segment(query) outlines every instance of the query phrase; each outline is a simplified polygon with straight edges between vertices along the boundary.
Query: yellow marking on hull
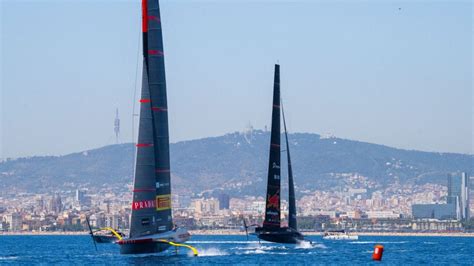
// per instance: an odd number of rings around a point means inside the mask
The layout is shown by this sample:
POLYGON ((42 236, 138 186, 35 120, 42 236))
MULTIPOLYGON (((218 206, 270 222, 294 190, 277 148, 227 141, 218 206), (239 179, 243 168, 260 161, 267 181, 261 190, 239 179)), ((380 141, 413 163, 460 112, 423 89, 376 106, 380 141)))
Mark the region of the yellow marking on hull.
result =
POLYGON ((106 228, 102 228, 99 230, 106 230, 112 232, 114 235, 118 240, 122 240, 122 236, 116 232, 113 228, 109 227, 104 227, 106 228))
POLYGON ((160 242, 166 243, 173 246, 180 247, 184 247, 189 249, 193 251, 194 256, 198 256, 198 252, 197 249, 189 245, 180 243, 176 243, 163 239, 157 240, 160 242))

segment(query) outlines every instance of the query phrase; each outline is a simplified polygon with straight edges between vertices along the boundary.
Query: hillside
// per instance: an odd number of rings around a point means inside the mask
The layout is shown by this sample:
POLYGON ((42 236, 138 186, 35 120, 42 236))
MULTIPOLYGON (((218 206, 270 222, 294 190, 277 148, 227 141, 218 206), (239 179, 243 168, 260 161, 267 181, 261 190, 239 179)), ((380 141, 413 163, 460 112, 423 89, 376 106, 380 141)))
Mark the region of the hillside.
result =
MULTIPOLYGON (((299 191, 307 189, 334 189, 348 181, 340 176, 345 173, 357 173, 368 178, 376 187, 383 187, 395 182, 406 183, 433 183, 446 184, 446 173, 460 170, 473 172, 474 156, 461 154, 425 152, 396 149, 385 146, 337 138, 321 138, 318 134, 296 133, 289 136, 296 183, 299 191)), ((247 133, 233 133, 218 137, 179 142, 171 145, 171 159, 173 178, 173 185, 177 190, 198 193, 205 191, 225 190, 230 194, 261 194, 265 184, 268 158, 269 132, 257 131, 247 133)), ((80 186, 97 187, 114 185, 122 187, 131 182, 135 149, 132 144, 119 144, 62 156, 31 157, 5 161, 0 164, 0 192, 13 191, 43 192, 80 186)), ((284 155, 281 160, 286 160, 284 155)), ((283 166, 282 171, 287 171, 283 166)))

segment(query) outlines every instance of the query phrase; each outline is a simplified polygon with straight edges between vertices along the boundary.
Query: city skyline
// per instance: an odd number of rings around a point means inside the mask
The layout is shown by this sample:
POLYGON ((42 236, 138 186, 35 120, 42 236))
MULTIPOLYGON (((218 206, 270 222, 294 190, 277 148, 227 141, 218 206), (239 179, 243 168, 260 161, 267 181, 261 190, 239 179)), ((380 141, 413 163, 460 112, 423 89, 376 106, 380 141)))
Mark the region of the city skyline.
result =
MULTIPOLYGON (((273 63, 279 61, 282 66, 282 90, 290 132, 313 132, 407 149, 442 152, 473 153, 472 76, 471 3, 362 3, 350 4, 319 2, 225 2, 194 1, 190 3, 163 1, 167 76, 169 85, 170 133, 172 142, 220 135, 242 129, 249 122, 258 129, 268 125, 273 63)), ((141 82, 134 82, 139 54, 139 4, 127 2, 109 4, 98 2, 41 2, 37 3, 2 1, 2 73, 2 94, 0 158, 52 154, 64 154, 103 146, 114 142, 113 121, 116 107, 121 111, 121 141, 132 142, 131 121, 134 88, 141 82)))
MULTIPOLYGON (((429 211, 426 217, 417 217, 418 208, 412 210, 412 206, 429 203, 427 207, 433 206, 437 207, 450 206, 441 203, 449 197, 449 187, 434 184, 416 185, 398 185, 392 188, 377 190, 370 189, 370 184, 366 183, 366 188, 356 188, 346 187, 342 190, 326 191, 317 190, 305 192, 297 202, 299 220, 311 219, 315 221, 313 228, 305 228, 318 231, 325 229, 318 226, 318 222, 326 222, 328 226, 342 226, 350 230, 374 231, 375 220, 382 220, 377 226, 389 226, 393 231, 408 230, 427 230, 435 232, 445 230, 454 225, 451 230, 464 231, 460 221, 467 219, 452 214, 442 217, 431 217, 429 211)), ((81 188, 59 192, 38 194, 24 193, 14 197, 0 197, 0 231, 9 232, 30 231, 85 230, 85 216, 89 216, 93 226, 102 227, 109 226, 122 229, 127 228, 131 207, 127 198, 131 198, 131 193, 115 186, 104 188, 81 188)), ((246 217, 254 222, 262 222, 265 206, 265 198, 261 196, 240 195, 231 197, 223 192, 216 197, 195 194, 173 195, 173 215, 179 224, 187 223, 187 227, 217 229, 221 228, 238 229, 241 225, 241 218, 246 217)), ((288 199, 282 198, 282 217, 286 223, 288 216, 288 199)), ((355 176, 360 181, 364 182, 364 177, 355 176)), ((474 201, 470 202, 470 209, 474 208, 474 201)), ((127 188, 132 186, 128 183, 127 188)))

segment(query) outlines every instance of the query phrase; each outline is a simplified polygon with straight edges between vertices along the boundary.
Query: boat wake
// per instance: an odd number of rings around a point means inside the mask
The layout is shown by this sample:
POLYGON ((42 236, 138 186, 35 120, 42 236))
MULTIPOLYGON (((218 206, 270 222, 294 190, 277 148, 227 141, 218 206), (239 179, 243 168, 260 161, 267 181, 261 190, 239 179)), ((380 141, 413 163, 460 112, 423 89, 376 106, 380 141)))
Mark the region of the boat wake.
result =
POLYGON ((15 260, 19 258, 16 256, 0 256, 0 261, 3 260, 15 260))
POLYGON ((309 249, 313 248, 312 243, 309 241, 300 241, 296 246, 297 249, 309 249))
POLYGON ((248 245, 250 246, 240 247, 236 247, 232 249, 237 250, 260 250, 264 251, 277 250, 285 250, 290 249, 284 246, 276 246, 252 245, 248 245))
POLYGON ((282 255, 291 254, 295 254, 299 253, 295 250, 308 249, 308 250, 313 249, 328 249, 325 245, 318 243, 312 243, 308 241, 303 241, 294 247, 282 245, 265 245, 253 244, 245 246, 237 247, 232 248, 236 254, 246 254, 244 255, 253 254, 275 254, 282 255))
POLYGON ((325 249, 328 247, 323 244, 319 243, 313 243, 309 241, 301 241, 296 245, 296 249, 311 249, 318 248, 325 249))
MULTIPOLYGON (((210 248, 206 249, 198 249, 199 254, 198 257, 202 257, 219 256, 224 256, 229 255, 228 253, 217 248, 210 248)), ((192 252, 191 252, 187 254, 190 256, 194 256, 192 252)))
POLYGON ((401 244, 408 243, 408 241, 351 241, 350 244, 401 244))
POLYGON ((187 243, 194 244, 247 244, 260 243, 257 241, 187 241, 187 243))
POLYGON ((236 254, 240 255, 241 254, 249 255, 256 254, 267 254, 282 255, 286 255, 291 253, 289 252, 283 252, 278 250, 284 250, 282 249, 263 248, 257 248, 255 249, 249 250, 245 250, 245 251, 241 253, 237 252, 236 254))

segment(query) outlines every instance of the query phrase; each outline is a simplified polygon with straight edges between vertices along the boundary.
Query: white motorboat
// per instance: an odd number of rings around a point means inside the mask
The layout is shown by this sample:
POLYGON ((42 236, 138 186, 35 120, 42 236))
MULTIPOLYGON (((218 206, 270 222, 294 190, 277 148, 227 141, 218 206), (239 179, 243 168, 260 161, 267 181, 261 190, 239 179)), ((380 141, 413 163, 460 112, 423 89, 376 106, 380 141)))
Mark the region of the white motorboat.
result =
POLYGON ((323 236, 323 239, 328 240, 358 240, 358 235, 357 235, 353 233, 349 233, 343 230, 339 231, 326 231, 323 236))

